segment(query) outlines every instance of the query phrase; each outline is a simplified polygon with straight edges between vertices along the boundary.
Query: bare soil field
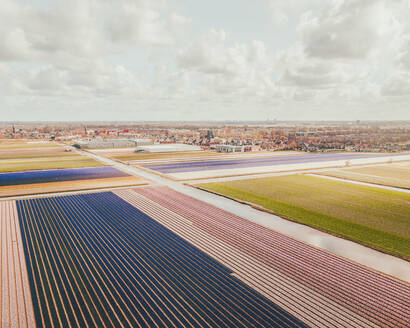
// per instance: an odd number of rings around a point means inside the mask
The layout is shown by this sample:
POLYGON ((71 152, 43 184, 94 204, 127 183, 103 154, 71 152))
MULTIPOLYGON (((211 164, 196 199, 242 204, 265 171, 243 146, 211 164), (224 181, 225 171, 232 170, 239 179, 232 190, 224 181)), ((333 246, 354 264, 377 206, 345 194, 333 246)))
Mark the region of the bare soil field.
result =
POLYGON ((6 197, 28 195, 69 191, 86 190, 131 186, 143 185, 147 184, 147 181, 141 178, 134 176, 130 176, 128 177, 110 178, 74 181, 56 182, 36 184, 24 185, 4 186, 0 187, 0 197, 6 197))
POLYGON ((400 165, 387 165, 383 166, 379 166, 356 168, 352 168, 335 170, 323 172, 320 172, 320 175, 322 175, 339 178, 350 180, 383 185, 392 187, 396 187, 401 188, 410 189, 410 166, 400 165))

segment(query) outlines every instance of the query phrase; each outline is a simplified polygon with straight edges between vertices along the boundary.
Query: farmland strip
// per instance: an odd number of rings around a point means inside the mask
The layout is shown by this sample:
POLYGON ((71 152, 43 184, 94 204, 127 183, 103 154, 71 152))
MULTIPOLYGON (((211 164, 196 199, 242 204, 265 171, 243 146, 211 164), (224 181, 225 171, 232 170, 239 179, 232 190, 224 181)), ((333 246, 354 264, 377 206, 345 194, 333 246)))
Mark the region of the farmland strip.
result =
POLYGON ((0 173, 0 186, 7 186, 22 185, 42 183, 65 181, 88 180, 106 178, 125 177, 130 175, 113 167, 94 167, 92 168, 60 169, 54 170, 29 171, 25 172, 0 173))
POLYGON ((196 200, 163 187, 154 187, 135 190, 144 195, 179 214, 193 221, 195 225, 250 255, 254 256, 266 264, 279 270, 290 277, 310 286, 315 290, 329 297, 355 312, 365 316, 370 320, 380 325, 388 327, 406 327, 409 321, 408 310, 408 304, 409 287, 405 284, 370 270, 304 244, 268 229, 196 200), (320 257, 329 259, 339 267, 349 274, 341 274, 332 268, 322 267, 327 263, 318 261, 320 257), (373 284, 369 284, 363 276, 370 278, 373 284), (387 283, 391 286, 386 289, 381 282, 387 283), (316 278, 318 274, 324 276, 320 280, 316 278), (358 272, 363 272, 362 277, 358 272), (327 276, 322 274, 328 272, 327 276), (294 255, 289 257, 289 253, 294 255), (343 286, 342 281, 346 281, 343 286))
POLYGON ((148 216, 112 193, 86 194, 30 200, 21 200, 17 202, 22 223, 21 227, 27 245, 25 249, 27 257, 37 259, 31 264, 44 265, 45 269, 39 275, 30 269, 33 286, 41 285, 33 297, 39 305, 36 317, 41 327, 58 320, 57 314, 49 309, 47 301, 52 294, 60 305, 60 316, 67 317, 73 327, 78 325, 78 321, 68 318, 81 318, 91 325, 90 311, 83 307, 84 315, 73 304, 81 297, 91 311, 92 317, 96 320, 95 311, 101 314, 98 320, 107 326, 112 326, 104 313, 118 314, 117 325, 128 327, 134 326, 147 327, 205 327, 214 326, 247 327, 256 326, 305 327, 306 325, 245 284, 239 279, 231 275, 231 271, 148 216), (74 267, 82 267, 84 280, 74 274, 74 267), (74 294, 63 292, 69 282, 74 294), (84 283, 91 283, 86 293, 80 286, 84 283))
POLYGON ((22 250, 23 245, 21 241, 20 230, 16 229, 18 218, 14 201, 4 201, 0 203, 0 262, 1 266, 0 271, 0 327, 19 327, 23 328, 30 327, 35 327, 35 325, 30 293, 27 282, 27 272, 25 266, 24 254, 22 250))
POLYGON ((248 284, 254 283, 254 286, 260 290, 265 295, 282 306, 297 317, 302 319, 311 326, 320 327, 348 327, 355 326, 355 320, 362 321, 363 325, 371 327, 371 323, 366 321, 362 318, 355 319, 354 314, 345 309, 329 305, 332 301, 328 299, 319 300, 317 295, 309 291, 301 291, 304 287, 295 290, 296 281, 287 282, 286 277, 277 275, 272 269, 265 266, 261 263, 241 252, 233 249, 217 239, 192 225, 189 225, 185 219, 142 196, 128 191, 118 191, 116 193, 160 222, 221 262, 235 269, 239 277, 247 281, 248 284), (348 324, 342 324, 345 320, 348 324))

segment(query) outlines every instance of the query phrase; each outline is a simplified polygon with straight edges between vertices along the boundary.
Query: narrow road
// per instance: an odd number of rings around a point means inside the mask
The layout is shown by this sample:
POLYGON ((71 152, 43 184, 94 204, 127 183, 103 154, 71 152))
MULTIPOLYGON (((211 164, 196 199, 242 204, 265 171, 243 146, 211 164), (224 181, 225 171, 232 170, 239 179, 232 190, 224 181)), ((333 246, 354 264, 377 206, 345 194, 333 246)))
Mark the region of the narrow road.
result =
POLYGON ((410 263, 400 259, 374 250, 344 239, 338 238, 331 235, 300 224, 289 221, 268 213, 257 210, 247 205, 239 203, 217 195, 213 194, 185 185, 181 182, 169 180, 163 177, 138 168, 119 163, 99 155, 82 151, 78 151, 83 154, 106 164, 110 165, 152 181, 158 184, 165 185, 177 191, 231 212, 270 228, 312 245, 339 255, 379 271, 396 277, 405 281, 410 282, 410 263))

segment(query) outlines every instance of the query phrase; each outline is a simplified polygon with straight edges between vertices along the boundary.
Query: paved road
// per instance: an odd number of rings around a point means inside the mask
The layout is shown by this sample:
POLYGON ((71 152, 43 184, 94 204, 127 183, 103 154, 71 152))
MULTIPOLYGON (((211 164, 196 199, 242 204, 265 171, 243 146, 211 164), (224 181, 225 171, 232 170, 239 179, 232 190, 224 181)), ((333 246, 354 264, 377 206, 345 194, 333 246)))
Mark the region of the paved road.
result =
POLYGON ((280 156, 265 157, 249 158, 227 159, 196 161, 183 161, 174 163, 158 164, 144 165, 142 166, 165 174, 171 173, 192 172, 207 170, 216 170, 259 167, 267 166, 284 165, 325 162, 333 161, 362 159, 386 157, 389 158, 406 155, 401 153, 397 154, 387 154, 351 153, 325 153, 321 154, 292 155, 280 156))
POLYGON ((149 172, 130 166, 122 164, 95 154, 84 152, 84 154, 109 165, 111 165, 162 185, 165 185, 177 191, 206 202, 252 221, 273 229, 284 234, 339 255, 357 262, 381 272, 394 276, 405 281, 410 282, 410 263, 400 259, 371 249, 350 241, 335 237, 312 228, 286 220, 274 215, 257 210, 251 207, 214 194, 209 193, 183 184, 177 181, 173 181, 149 172))

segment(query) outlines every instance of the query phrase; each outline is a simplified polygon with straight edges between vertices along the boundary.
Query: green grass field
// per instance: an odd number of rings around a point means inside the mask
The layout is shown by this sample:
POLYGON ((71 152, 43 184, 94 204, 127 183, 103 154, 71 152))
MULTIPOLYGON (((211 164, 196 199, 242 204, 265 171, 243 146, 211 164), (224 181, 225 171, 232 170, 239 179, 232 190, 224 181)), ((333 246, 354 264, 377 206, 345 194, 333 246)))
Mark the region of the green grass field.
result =
POLYGON ((405 258, 410 259, 410 194, 335 181, 303 175, 290 175, 277 177, 231 181, 221 183, 199 184, 197 186, 204 189, 225 195, 232 198, 253 203, 272 211, 278 215, 334 234, 372 247, 391 254, 405 258))
POLYGON ((354 168, 335 170, 323 172, 320 172, 320 175, 324 175, 334 177, 363 182, 371 183, 389 186, 401 188, 410 189, 410 166, 388 165, 384 166, 376 166, 370 167, 354 168))

